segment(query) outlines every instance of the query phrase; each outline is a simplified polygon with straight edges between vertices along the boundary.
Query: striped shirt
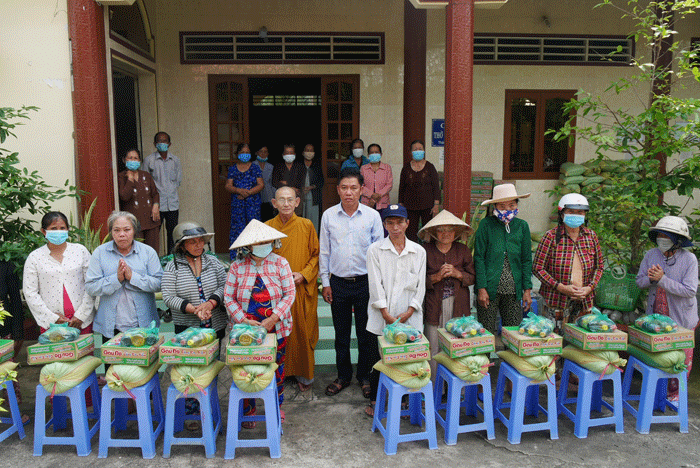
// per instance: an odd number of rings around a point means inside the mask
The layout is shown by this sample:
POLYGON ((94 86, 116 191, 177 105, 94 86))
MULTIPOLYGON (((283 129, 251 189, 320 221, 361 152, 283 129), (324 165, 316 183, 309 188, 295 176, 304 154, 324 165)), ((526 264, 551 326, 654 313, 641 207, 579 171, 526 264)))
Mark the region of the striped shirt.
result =
POLYGON ((295 300, 296 290, 291 269, 286 259, 271 252, 258 267, 249 256, 233 262, 228 273, 224 290, 224 300, 228 314, 230 325, 243 322, 250 300, 251 295, 256 278, 259 274, 269 292, 273 313, 281 319, 275 324, 278 339, 286 337, 291 333, 292 327, 291 307, 295 300))
POLYGON ((555 309, 564 309, 567 305, 568 297, 558 292, 555 288, 558 282, 567 285, 571 284, 571 276, 575 251, 578 255, 583 272, 583 286, 589 286, 594 290, 583 301, 584 310, 589 310, 593 305, 595 290, 603 272, 603 258, 597 235, 585 226, 581 226, 578 237, 575 242, 564 232, 559 243, 556 243, 556 231, 562 227, 549 230, 543 237, 538 246, 533 263, 533 273, 541 282, 540 293, 549 307, 555 309))
MULTIPOLYGON (((196 306, 203 302, 200 297, 197 281, 189 264, 184 256, 179 254, 165 266, 161 284, 163 302, 171 309, 174 324, 189 327, 199 327, 201 322, 197 315, 185 312, 187 305, 192 304, 196 306)), ((202 260, 202 268, 200 276, 203 290, 206 300, 214 300, 220 306, 212 310, 212 328, 219 331, 227 325, 227 316, 223 306, 223 298, 226 275, 226 269, 217 258, 211 255, 206 254, 201 256, 202 260)))

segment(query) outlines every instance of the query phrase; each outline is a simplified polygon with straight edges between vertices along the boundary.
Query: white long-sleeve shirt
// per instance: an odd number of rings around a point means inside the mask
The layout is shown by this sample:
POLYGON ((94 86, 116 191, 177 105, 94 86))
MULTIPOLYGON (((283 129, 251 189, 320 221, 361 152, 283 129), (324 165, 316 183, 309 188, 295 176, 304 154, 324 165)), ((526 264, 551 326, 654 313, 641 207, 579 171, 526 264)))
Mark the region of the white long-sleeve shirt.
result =
POLYGON ((62 263, 51 256, 49 248, 45 245, 30 253, 25 263, 23 277, 23 290, 28 306, 38 325, 42 328, 47 328, 64 314, 63 288, 65 288, 75 311, 75 317, 83 321, 82 328, 86 327, 92 323, 94 316, 94 300, 85 290, 85 274, 89 266, 91 255, 85 247, 79 244, 67 243, 62 263))
POLYGON ((406 312, 409 306, 416 309, 406 323, 419 330, 423 331, 423 313, 422 306, 425 293, 426 269, 426 253, 423 247, 407 239, 405 246, 399 255, 388 236, 371 245, 367 254, 367 267, 369 288, 368 319, 366 329, 376 335, 381 335, 383 329, 386 325, 381 312, 381 308, 388 308, 388 312, 391 316, 395 317, 406 312))

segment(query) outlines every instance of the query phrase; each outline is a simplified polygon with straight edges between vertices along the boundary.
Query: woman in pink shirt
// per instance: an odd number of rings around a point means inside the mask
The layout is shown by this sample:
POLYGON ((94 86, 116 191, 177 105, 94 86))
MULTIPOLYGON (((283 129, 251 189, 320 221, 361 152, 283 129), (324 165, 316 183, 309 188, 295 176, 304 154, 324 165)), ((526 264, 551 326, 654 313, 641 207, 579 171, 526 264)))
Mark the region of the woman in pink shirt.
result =
POLYGON ((365 181, 362 191, 361 202, 380 211, 388 206, 390 199, 389 194, 393 185, 393 178, 391 166, 389 164, 381 162, 382 150, 378 144, 371 144, 368 148, 368 154, 369 164, 362 165, 361 172, 365 181))

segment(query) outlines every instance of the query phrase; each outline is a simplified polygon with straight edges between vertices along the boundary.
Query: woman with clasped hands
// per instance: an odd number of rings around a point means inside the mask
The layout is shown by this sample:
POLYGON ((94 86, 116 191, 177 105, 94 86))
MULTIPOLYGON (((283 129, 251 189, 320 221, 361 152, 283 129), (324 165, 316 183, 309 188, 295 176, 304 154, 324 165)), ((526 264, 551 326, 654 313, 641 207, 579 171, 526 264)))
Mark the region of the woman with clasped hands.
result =
POLYGON ((158 256, 153 248, 133 239, 139 228, 137 218, 129 212, 115 211, 109 217, 107 222, 112 239, 94 250, 86 276, 86 290, 94 297, 101 297, 94 323, 94 331, 100 333, 107 339, 112 338, 116 333, 136 327, 144 327, 149 325, 152 320, 158 322, 158 314, 155 301, 155 292, 160 290, 163 271, 158 256))

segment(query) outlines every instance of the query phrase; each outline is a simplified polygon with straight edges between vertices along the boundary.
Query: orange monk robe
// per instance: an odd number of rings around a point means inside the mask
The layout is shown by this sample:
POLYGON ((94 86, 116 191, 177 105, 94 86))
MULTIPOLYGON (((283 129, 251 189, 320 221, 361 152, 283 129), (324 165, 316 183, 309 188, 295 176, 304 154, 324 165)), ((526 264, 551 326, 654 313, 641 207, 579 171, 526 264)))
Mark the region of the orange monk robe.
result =
POLYGON ((318 237, 311 221, 293 214, 291 219, 283 225, 279 215, 265 223, 289 236, 281 239, 282 247, 273 251, 287 260, 292 271, 299 273, 304 277, 305 281, 296 286, 296 298, 291 311, 293 319, 293 329, 287 340, 285 363, 285 374, 289 376, 299 376, 312 380, 314 376, 314 349, 318 341, 319 334, 317 313, 318 299, 319 245, 318 237))

